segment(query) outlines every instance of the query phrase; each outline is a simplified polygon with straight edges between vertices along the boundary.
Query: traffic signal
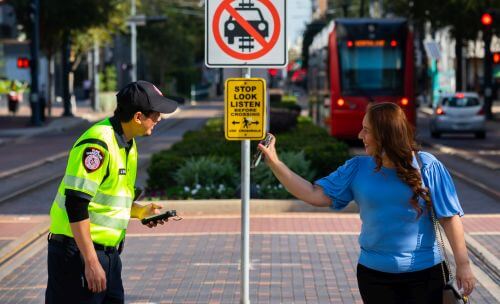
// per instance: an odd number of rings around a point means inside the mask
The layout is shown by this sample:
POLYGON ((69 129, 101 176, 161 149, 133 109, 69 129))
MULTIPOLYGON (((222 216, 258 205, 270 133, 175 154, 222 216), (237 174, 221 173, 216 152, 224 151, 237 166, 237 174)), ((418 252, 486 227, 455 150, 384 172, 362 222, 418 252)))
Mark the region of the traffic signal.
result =
POLYGON ((17 60, 17 67, 20 69, 25 69, 30 68, 30 62, 28 58, 24 57, 18 57, 17 60))
POLYGON ((497 52, 492 54, 493 59, 493 63, 496 64, 500 64, 500 52, 497 52))
POLYGON ((493 22, 493 18, 491 14, 489 13, 483 13, 483 15, 481 17, 481 22, 485 27, 489 27, 491 26, 493 22))

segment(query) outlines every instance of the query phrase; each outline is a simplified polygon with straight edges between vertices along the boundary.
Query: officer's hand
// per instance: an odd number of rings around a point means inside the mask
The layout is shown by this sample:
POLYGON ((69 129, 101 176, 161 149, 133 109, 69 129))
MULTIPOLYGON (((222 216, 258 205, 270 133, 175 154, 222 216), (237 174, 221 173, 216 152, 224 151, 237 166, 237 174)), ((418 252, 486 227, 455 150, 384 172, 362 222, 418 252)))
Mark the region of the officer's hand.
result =
POLYGON ((103 292, 106 288, 106 276, 104 271, 101 265, 98 260, 92 261, 94 262, 85 263, 85 275, 87 282, 89 290, 95 293, 103 292))
MULTIPOLYGON (((160 209, 162 209, 162 206, 154 203, 149 203, 151 204, 146 205, 142 208, 144 208, 145 216, 143 217, 148 217, 153 215, 160 214, 161 213, 160 209)), ((168 220, 164 219, 166 220, 162 220, 152 221, 147 224, 146 225, 150 228, 156 227, 158 223, 162 225, 168 220)))

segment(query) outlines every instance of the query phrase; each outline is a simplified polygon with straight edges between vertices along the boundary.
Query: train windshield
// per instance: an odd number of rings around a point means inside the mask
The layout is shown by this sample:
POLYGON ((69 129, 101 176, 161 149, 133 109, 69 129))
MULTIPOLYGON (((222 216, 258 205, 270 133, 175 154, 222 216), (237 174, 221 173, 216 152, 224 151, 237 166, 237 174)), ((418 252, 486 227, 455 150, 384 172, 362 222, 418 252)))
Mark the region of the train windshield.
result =
POLYGON ((389 45, 396 42, 380 40, 360 40, 358 41, 342 41, 338 44, 342 94, 347 96, 352 95, 389 96, 402 94, 403 88, 403 75, 404 59, 402 47, 396 46, 389 45))

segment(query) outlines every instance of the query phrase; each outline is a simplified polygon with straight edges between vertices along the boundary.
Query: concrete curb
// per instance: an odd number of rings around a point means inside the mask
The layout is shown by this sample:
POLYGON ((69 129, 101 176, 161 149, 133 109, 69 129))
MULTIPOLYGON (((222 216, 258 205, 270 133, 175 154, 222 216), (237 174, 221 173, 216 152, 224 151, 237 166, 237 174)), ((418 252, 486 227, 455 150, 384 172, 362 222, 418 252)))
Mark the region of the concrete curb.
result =
POLYGON ((471 236, 465 232, 465 239, 468 249, 489 268, 498 276, 500 276, 500 260, 483 246, 471 236))
MULTIPOLYGON (((241 199, 223 199, 221 200, 179 200, 157 201, 141 201, 140 204, 147 204, 153 202, 163 206, 167 210, 176 210, 179 215, 191 215, 195 216, 206 215, 216 215, 241 214, 241 199)), ((293 212, 316 212, 357 213, 359 210, 357 204, 351 202, 347 207, 340 211, 333 210, 329 208, 314 207, 302 201, 292 199, 286 200, 250 199, 250 214, 271 214, 293 212)))
POLYGON ((16 174, 35 168, 40 166, 46 163, 54 162, 58 160, 67 156, 68 152, 66 151, 62 152, 50 157, 24 165, 20 167, 14 168, 0 173, 0 179, 3 179, 15 174, 16 174))
POLYGON ((12 129, 8 130, 0 131, 0 136, 13 137, 8 139, 3 139, 0 143, 2 145, 9 143, 15 143, 38 135, 45 134, 49 132, 69 130, 70 129, 75 128, 85 123, 91 122, 95 120, 86 119, 79 117, 72 117, 70 118, 60 118, 57 120, 44 127, 34 128, 29 130, 25 129, 12 129))
POLYGON ((4 268, 4 264, 8 263, 17 253, 21 251, 25 248, 29 246, 39 238, 48 233, 50 224, 50 219, 48 216, 45 220, 38 224, 22 235, 22 236, 11 242, 6 246, 0 250, 0 272, 4 268))

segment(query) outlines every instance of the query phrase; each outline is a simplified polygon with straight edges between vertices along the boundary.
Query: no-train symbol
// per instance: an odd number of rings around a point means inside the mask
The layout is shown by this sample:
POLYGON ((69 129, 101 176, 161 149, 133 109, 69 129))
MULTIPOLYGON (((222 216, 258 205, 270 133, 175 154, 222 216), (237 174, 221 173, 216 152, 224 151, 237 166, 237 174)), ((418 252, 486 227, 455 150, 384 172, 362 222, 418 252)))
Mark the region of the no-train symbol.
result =
POLYGON ((287 60, 286 41, 286 9, 285 0, 272 1, 268 0, 207 0, 206 5, 206 37, 205 41, 206 61, 207 66, 216 67, 223 67, 227 66, 238 67, 260 66, 265 67, 280 67, 286 65, 287 60))

